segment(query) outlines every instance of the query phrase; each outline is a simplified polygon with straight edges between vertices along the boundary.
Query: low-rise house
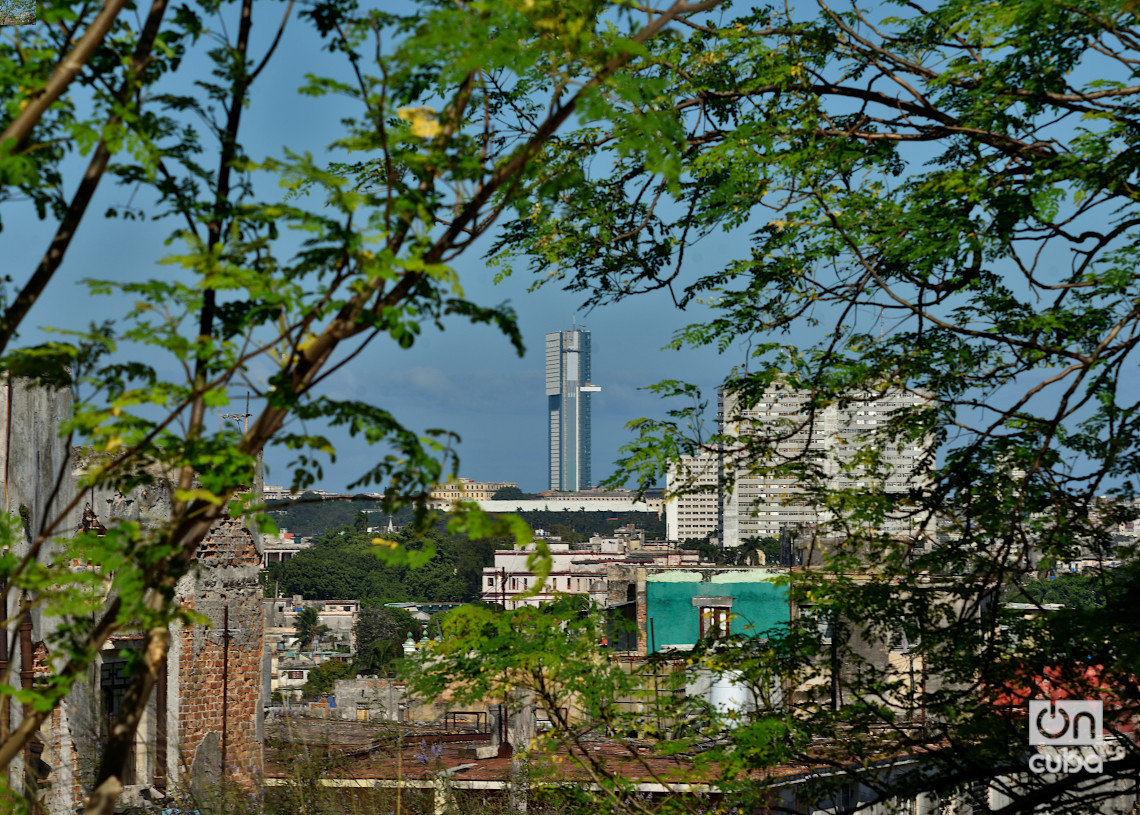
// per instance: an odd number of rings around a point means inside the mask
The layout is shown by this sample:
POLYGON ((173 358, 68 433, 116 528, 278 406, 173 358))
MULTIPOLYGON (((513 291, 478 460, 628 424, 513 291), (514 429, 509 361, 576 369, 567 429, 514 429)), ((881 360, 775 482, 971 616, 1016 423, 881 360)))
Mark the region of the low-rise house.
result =
POLYGON ((336 651, 321 651, 299 652, 292 650, 269 654, 269 686, 272 692, 279 692, 284 701, 301 699, 303 685, 308 681, 310 672, 321 664, 328 662, 352 662, 352 656, 344 652, 336 651))
POLYGON ((341 647, 354 652, 354 628, 360 609, 360 600, 305 600, 299 594, 289 598, 264 598, 267 646, 271 652, 290 647, 297 640, 296 625, 297 617, 304 608, 312 607, 318 611, 318 623, 328 629, 328 633, 320 637, 319 645, 341 647))
POLYGON ((271 681, 271 691, 280 693, 282 699, 299 699, 302 694, 302 688, 309 678, 309 674, 317 663, 312 657, 301 654, 290 654, 282 657, 273 657, 273 673, 271 681))
POLYGON ((639 652, 644 653, 689 650, 701 639, 738 634, 761 636, 789 619, 789 603, 786 588, 777 582, 785 570, 756 567, 687 566, 677 567, 649 566, 639 572, 637 585, 639 637, 639 652))
POLYGON ((279 534, 274 536, 263 536, 262 541, 262 561, 261 566, 264 570, 272 563, 281 563, 289 561, 299 552, 312 547, 312 539, 307 537, 303 538, 298 538, 292 533, 282 528, 279 534))
POLYGON ((400 722, 405 721, 407 706, 405 683, 391 679, 369 676, 350 679, 339 679, 334 682, 334 708, 337 718, 360 721, 383 721, 400 722))

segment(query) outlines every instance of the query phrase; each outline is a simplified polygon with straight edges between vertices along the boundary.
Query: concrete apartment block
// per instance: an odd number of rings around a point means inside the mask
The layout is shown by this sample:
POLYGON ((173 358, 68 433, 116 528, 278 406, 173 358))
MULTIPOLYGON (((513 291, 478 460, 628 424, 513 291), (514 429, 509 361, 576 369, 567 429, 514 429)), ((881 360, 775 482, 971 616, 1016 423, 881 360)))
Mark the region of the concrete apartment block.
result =
POLYGON ((694 539, 702 540, 718 534, 720 517, 720 456, 718 452, 704 452, 696 456, 682 456, 679 462, 671 466, 667 474, 665 510, 667 539, 674 541, 694 539))
MULTIPOLYGON (((815 463, 830 488, 902 493, 915 487, 921 476, 916 470, 927 449, 925 444, 884 445, 883 458, 890 470, 885 480, 862 475, 860 468, 843 468, 864 448, 883 441, 874 438, 886 426, 895 411, 924 404, 929 397, 909 391, 855 394, 843 405, 833 403, 812 412, 810 394, 776 382, 752 406, 742 407, 735 393, 721 389, 718 401, 718 415, 723 435, 743 437, 757 433, 781 435, 767 461, 754 461, 751 452, 734 450, 731 442, 725 442, 722 458, 722 478, 726 485, 722 501, 724 546, 737 546, 752 537, 778 537, 785 527, 811 526, 828 519, 808 500, 797 478, 772 476, 770 468, 782 462, 798 459, 815 463)), ((890 533, 911 533, 906 521, 900 519, 890 533)))

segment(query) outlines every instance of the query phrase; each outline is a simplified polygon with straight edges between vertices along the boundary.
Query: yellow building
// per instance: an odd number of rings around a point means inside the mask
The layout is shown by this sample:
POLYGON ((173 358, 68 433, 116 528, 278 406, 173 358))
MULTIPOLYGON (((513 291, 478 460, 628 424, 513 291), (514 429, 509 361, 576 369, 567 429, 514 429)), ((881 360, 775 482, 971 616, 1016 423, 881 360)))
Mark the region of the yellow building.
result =
POLYGON ((432 500, 438 504, 449 505, 457 501, 484 501, 491 500, 493 495, 499 490, 508 487, 518 487, 517 482, 480 482, 464 478, 436 485, 431 492, 432 500))

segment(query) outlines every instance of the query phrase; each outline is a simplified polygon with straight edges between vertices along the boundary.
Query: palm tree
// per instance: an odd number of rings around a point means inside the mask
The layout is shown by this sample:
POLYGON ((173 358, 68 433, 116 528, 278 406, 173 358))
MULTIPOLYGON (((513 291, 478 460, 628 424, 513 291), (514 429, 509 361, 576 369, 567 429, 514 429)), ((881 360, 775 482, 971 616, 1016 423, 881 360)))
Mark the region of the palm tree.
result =
POLYGON ((300 651, 308 650, 315 640, 319 640, 322 635, 328 632, 328 627, 320 623, 317 609, 313 607, 305 607, 298 614, 295 620, 294 627, 299 639, 298 646, 300 651))

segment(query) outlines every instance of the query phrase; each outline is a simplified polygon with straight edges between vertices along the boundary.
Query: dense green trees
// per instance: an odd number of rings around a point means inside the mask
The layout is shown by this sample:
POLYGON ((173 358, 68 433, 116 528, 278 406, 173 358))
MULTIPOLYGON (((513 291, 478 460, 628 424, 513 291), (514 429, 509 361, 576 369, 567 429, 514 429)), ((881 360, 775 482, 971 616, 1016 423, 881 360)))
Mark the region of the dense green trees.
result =
MULTIPOLYGON (((406 562, 392 562, 381 557, 387 551, 373 542, 374 535, 352 528, 337 529, 316 537, 313 548, 300 552, 288 562, 271 564, 263 576, 267 596, 300 594, 308 599, 355 599, 378 603, 418 601, 467 602, 479 599, 482 569, 493 564, 494 549, 511 547, 513 539, 500 537, 476 539, 449 535, 440 527, 424 534, 399 533, 382 537, 397 540, 410 552, 432 551, 430 559, 413 570, 406 562)), ((607 512, 528 512, 520 515, 529 525, 573 541, 584 541, 594 534, 611 534, 623 521, 648 526, 647 535, 664 534, 662 519, 637 513, 622 513, 615 522, 607 512)), ((293 508, 289 507, 283 525, 292 523, 293 508)))
POLYGON ((466 602, 478 599, 483 566, 492 565, 494 549, 512 546, 513 539, 495 538, 473 540, 463 536, 450 536, 433 531, 417 537, 407 534, 394 536, 408 551, 431 556, 415 569, 406 562, 393 562, 383 557, 389 548, 374 542, 374 536, 358 530, 343 529, 317 537, 312 549, 301 551, 288 562, 271 564, 263 579, 268 593, 278 592, 283 596, 299 595, 316 600, 355 599, 374 604, 415 601, 466 602))
POLYGON ((329 660, 316 665, 310 672, 301 690, 303 696, 309 698, 333 693, 336 680, 353 678, 356 674, 352 663, 335 660, 329 660))
POLYGON ((543 529, 547 534, 558 536, 565 540, 578 542, 586 541, 594 535, 607 536, 612 535, 615 529, 630 524, 645 531, 648 539, 663 539, 665 535, 664 517, 646 513, 624 512, 613 513, 607 512, 575 511, 568 512, 556 511, 528 511, 517 514, 533 529, 543 529))
MULTIPOLYGON (((371 526, 387 526, 389 514, 378 499, 359 496, 348 499, 326 499, 316 493, 305 492, 296 499, 269 502, 267 512, 277 525, 301 537, 309 537, 355 525, 362 515, 371 526)), ((394 525, 401 526, 414 520, 411 508, 403 507, 390 512, 394 525)))
POLYGON ((1042 604, 1060 604, 1069 609, 1084 610, 1100 607, 1105 604, 1107 593, 1120 590, 1119 579, 1126 577, 1124 573, 1093 571, 1074 573, 1065 572, 1027 580, 1018 590, 1010 590, 1007 596, 1016 602, 1028 602, 1042 604))
POLYGON ((358 673, 376 675, 387 671, 393 661, 403 656, 402 645, 410 633, 416 639, 421 633, 423 626, 405 609, 371 606, 362 609, 355 625, 354 632, 356 648, 356 669, 358 673))
MULTIPOLYGON (((378 501, 355 499, 323 499, 314 493, 306 493, 300 500, 272 502, 267 512, 278 526, 285 528, 299 536, 307 537, 337 530, 343 527, 358 525, 362 513, 366 513, 368 524, 374 527, 386 527, 389 517, 378 501)), ((550 534, 562 536, 565 540, 584 541, 595 535, 609 535, 618 527, 631 523, 645 530, 649 538, 663 538, 665 534, 664 518, 651 514, 627 512, 617 513, 590 511, 527 511, 516 513, 533 529, 542 529, 550 534)), ((414 520, 412 511, 407 507, 394 511, 391 516, 394 525, 400 527, 414 520)), ((437 526, 441 531, 446 526, 442 520, 437 526)))
POLYGON ((508 486, 497 490, 492 496, 492 500, 511 500, 530 499, 535 496, 532 494, 524 493, 521 489, 516 486, 508 486))

